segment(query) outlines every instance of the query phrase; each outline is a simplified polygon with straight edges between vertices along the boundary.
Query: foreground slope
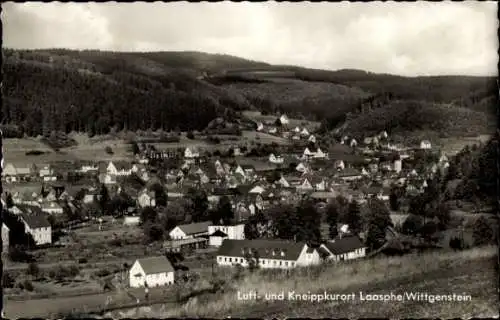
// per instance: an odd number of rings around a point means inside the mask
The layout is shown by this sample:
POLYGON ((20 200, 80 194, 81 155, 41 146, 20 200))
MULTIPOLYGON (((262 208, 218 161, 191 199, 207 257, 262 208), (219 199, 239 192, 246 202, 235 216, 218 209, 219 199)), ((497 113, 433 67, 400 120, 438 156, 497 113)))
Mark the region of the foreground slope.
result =
POLYGON ((371 260, 362 260, 300 271, 296 270, 289 273, 259 271, 245 276, 242 280, 228 281, 232 284, 224 293, 206 298, 198 298, 184 307, 169 309, 161 313, 151 311, 147 316, 160 317, 225 317, 229 315, 236 317, 282 318, 287 317, 325 317, 332 316, 355 318, 370 316, 383 317, 412 317, 416 316, 435 317, 451 317, 497 316, 496 273, 497 249, 493 247, 482 247, 459 252, 441 252, 417 254, 402 257, 378 258, 371 260), (238 300, 237 291, 242 292, 258 291, 259 294, 295 291, 297 293, 331 293, 346 294, 363 292, 365 294, 383 294, 411 292, 419 292, 431 294, 463 294, 472 296, 472 301, 462 302, 445 302, 433 303, 418 301, 397 302, 363 301, 330 302, 290 301, 238 300))

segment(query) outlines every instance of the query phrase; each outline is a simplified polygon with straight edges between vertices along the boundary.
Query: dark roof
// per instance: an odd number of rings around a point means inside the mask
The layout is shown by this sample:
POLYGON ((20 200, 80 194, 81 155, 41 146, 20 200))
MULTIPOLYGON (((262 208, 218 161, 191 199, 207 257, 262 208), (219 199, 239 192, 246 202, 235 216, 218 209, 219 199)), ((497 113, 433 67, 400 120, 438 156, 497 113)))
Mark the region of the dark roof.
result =
POLYGON ((227 237, 227 234, 219 230, 216 231, 209 236, 227 237))
POLYGON ((200 222, 198 223, 194 223, 181 225, 177 226, 187 235, 195 234, 197 233, 208 232, 208 227, 213 223, 209 222, 200 222))
POLYGON ((166 272, 174 272, 174 269, 172 265, 168 259, 164 256, 159 256, 155 257, 152 257, 140 259, 138 259, 138 261, 145 273, 146 274, 156 274, 166 272))
POLYGON ((328 250, 335 255, 343 254, 346 253, 365 247, 361 241, 357 236, 348 236, 338 239, 337 239, 333 242, 327 242, 325 245, 328 250))
POLYGON ((20 215, 30 228, 40 228, 51 227, 50 223, 48 221, 43 214, 31 214, 21 213, 20 215))
POLYGON ((265 240, 261 239, 253 240, 235 240, 225 239, 218 251, 217 256, 243 257, 250 252, 257 252, 258 257, 261 258, 283 260, 297 260, 305 245, 302 241, 297 243, 293 242, 280 240, 265 240), (274 250, 275 255, 272 254, 274 250))

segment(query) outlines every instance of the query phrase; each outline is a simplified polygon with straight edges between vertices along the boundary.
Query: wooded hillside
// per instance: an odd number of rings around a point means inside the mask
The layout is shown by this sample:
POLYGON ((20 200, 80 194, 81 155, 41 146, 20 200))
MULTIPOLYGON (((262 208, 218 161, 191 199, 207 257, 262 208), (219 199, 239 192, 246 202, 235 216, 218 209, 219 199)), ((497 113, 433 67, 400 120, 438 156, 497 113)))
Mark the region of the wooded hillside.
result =
MULTIPOLYGON (((78 51, 61 49, 41 50, 19 50, 3 49, 4 99, 2 109, 2 124, 17 125, 19 135, 48 135, 53 131, 74 131, 101 134, 114 130, 128 129, 203 130, 215 117, 231 115, 236 116, 240 110, 259 110, 269 113, 285 112, 289 115, 324 121, 328 130, 344 122, 348 112, 359 118, 350 125, 355 130, 365 130, 367 125, 363 119, 372 117, 383 120, 371 124, 370 130, 384 129, 388 118, 403 121, 387 113, 401 113, 392 105, 396 99, 398 108, 407 104, 403 109, 410 110, 415 103, 406 101, 427 101, 439 104, 436 111, 432 111, 433 105, 423 105, 420 109, 435 121, 428 125, 440 131, 440 124, 458 115, 463 119, 457 130, 465 126, 470 118, 474 125, 485 117, 480 113, 470 113, 469 109, 491 116, 496 106, 495 79, 475 77, 429 77, 407 78, 389 75, 379 75, 356 70, 326 71, 284 66, 273 66, 226 55, 217 55, 195 52, 157 52, 145 53, 105 52, 93 50, 78 51), (355 123, 364 123, 358 129, 355 123), (374 112, 374 107, 383 109, 374 112)), ((411 129, 411 121, 401 124, 411 129)))

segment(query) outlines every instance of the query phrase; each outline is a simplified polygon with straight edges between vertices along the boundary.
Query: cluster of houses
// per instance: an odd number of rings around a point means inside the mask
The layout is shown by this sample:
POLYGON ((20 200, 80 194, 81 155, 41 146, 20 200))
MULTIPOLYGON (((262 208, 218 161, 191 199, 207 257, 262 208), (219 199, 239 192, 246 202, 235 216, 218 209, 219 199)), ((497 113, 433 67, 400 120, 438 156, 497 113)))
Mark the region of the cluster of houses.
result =
MULTIPOLYGON (((47 216, 63 214, 64 210, 84 210, 90 214, 98 212, 101 185, 106 186, 111 196, 126 193, 136 204, 126 211, 125 224, 139 224, 137 209, 156 206, 155 194, 150 186, 158 182, 165 187, 170 203, 184 197, 190 188, 203 189, 207 195, 210 207, 214 208, 223 196, 230 199, 236 217, 234 225, 214 225, 210 221, 177 226, 169 232, 170 240, 164 243, 165 251, 178 252, 188 249, 219 247, 215 262, 221 266, 248 265, 252 258, 261 268, 289 268, 319 264, 325 259, 337 261, 364 257, 365 249, 358 237, 348 235, 325 243, 318 248, 311 248, 308 244, 274 240, 247 240, 244 234, 244 222, 258 211, 285 203, 296 203, 305 196, 324 204, 333 198, 342 195, 350 201, 365 202, 373 196, 385 201, 389 200, 390 187, 395 184, 404 187, 408 194, 423 192, 429 179, 439 170, 445 170, 449 166, 447 157, 442 154, 437 163, 431 164, 421 172, 403 164, 412 158, 412 149, 390 143, 386 132, 365 139, 360 143, 347 135, 331 148, 321 148, 316 142, 316 138, 304 128, 286 129, 290 121, 283 114, 273 128, 282 128, 280 132, 290 134, 291 140, 307 138, 309 145, 284 155, 276 151, 265 157, 223 159, 215 157, 208 157, 192 147, 185 148, 178 167, 160 172, 149 163, 159 155, 143 149, 134 161, 86 162, 66 167, 65 172, 71 171, 89 179, 84 185, 65 183, 65 176, 50 165, 34 166, 23 168, 8 164, 4 167, 2 179, 13 184, 29 181, 41 184, 37 192, 32 189, 11 192, 13 205, 8 209, 18 216, 38 245, 50 244, 52 229, 47 216), (133 187, 128 183, 130 177, 142 181, 143 187, 133 187), (398 155, 390 160, 380 160, 376 154, 398 155)), ((130 286, 153 286, 174 283, 173 266, 164 256, 137 260, 130 270, 130 286)), ((174 157, 174 152, 164 151, 161 157, 166 161, 174 157)), ((418 149, 431 150, 430 142, 423 140, 418 149)), ((259 124, 257 130, 264 130, 263 124, 259 124)))

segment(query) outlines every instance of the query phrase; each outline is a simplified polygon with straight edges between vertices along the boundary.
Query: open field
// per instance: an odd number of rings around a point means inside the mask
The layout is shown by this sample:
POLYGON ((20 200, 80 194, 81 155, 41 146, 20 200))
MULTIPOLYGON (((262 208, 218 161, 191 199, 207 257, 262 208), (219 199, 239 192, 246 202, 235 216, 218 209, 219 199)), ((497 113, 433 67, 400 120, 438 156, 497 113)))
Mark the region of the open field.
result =
MULTIPOLYGON (((306 127, 310 131, 318 129, 321 123, 314 121, 310 121, 306 120, 296 119, 289 118, 289 127, 294 128, 297 126, 301 128, 306 127)), ((263 115, 258 111, 243 111, 243 115, 251 120, 263 122, 268 121, 275 121, 278 117, 274 115, 263 115)))
POLYGON ((430 317, 457 317, 497 316, 496 279, 495 265, 498 249, 492 246, 467 250, 459 252, 441 251, 409 255, 401 257, 381 257, 370 260, 361 260, 330 266, 293 271, 289 273, 260 271, 246 276, 241 280, 233 283, 232 289, 208 301, 190 304, 189 308, 173 308, 160 313, 152 311, 146 316, 153 317, 221 317, 229 315, 236 317, 247 317, 280 318, 293 316, 304 317, 324 317, 334 315, 342 317, 389 316, 398 318, 419 315, 430 317), (345 294, 355 293, 358 299, 341 303, 335 302, 310 302, 243 300, 237 299, 237 290, 241 292, 257 291, 261 294, 295 291, 299 293, 324 293, 322 292, 345 294), (464 294, 472 296, 472 301, 462 302, 431 303, 421 301, 395 302, 359 301, 359 291, 364 293, 385 294, 411 292, 419 292, 431 294, 464 294))

